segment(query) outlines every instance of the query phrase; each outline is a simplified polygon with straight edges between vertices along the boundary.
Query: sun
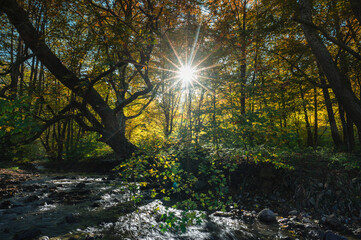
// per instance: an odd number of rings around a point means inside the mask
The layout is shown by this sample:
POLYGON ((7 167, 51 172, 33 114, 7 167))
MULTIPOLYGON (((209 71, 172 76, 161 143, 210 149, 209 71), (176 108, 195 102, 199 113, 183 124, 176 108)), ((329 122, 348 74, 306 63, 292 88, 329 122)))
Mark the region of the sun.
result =
POLYGON ((178 76, 181 81, 182 79, 183 84, 187 85, 192 83, 196 78, 196 73, 195 69, 190 66, 186 65, 185 65, 181 67, 180 68, 178 72, 178 76))

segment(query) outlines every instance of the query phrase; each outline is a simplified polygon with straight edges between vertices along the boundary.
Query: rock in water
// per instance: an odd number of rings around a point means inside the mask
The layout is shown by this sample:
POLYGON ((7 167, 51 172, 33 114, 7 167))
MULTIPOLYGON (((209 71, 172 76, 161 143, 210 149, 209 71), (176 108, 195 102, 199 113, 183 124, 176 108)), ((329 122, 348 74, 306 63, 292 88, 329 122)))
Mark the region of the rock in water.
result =
POLYGON ((12 207, 14 205, 8 200, 3 201, 0 205, 0 209, 8 209, 12 207))
POLYGON ((347 238, 337 235, 330 231, 326 231, 326 232, 323 237, 323 240, 347 240, 347 238))
POLYGON ((15 233, 14 240, 29 240, 33 239, 37 237, 41 234, 41 230, 34 228, 32 229, 28 229, 20 232, 16 234, 15 233))
POLYGON ((80 221, 79 215, 77 214, 71 214, 73 213, 70 214, 65 217, 65 221, 70 224, 75 223, 80 221))
POLYGON ((343 228, 343 226, 341 222, 335 214, 331 214, 331 215, 326 216, 325 223, 326 221, 326 224, 330 226, 333 230, 338 230, 343 228))
POLYGON ((267 208, 265 209, 264 209, 258 213, 257 217, 259 220, 260 221, 266 223, 272 223, 276 222, 276 218, 275 213, 271 210, 267 208))
POLYGON ((290 215, 294 216, 298 215, 298 211, 297 210, 293 210, 289 212, 288 211, 288 215, 290 215))

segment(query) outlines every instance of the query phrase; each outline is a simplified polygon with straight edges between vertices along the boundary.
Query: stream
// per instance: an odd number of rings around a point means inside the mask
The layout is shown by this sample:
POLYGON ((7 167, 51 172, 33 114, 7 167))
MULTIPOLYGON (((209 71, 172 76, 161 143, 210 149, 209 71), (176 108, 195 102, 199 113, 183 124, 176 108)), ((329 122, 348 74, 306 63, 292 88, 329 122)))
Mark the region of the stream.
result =
MULTIPOLYGON (((43 240, 52 239, 150 239, 177 239, 218 240, 285 239, 320 239, 322 236, 316 221, 300 219, 295 216, 290 216, 286 218, 277 217, 277 222, 273 224, 263 224, 257 220, 255 211, 215 212, 209 215, 200 223, 187 227, 186 232, 176 232, 172 229, 162 232, 160 225, 165 223, 161 216, 166 213, 171 213, 175 216, 182 216, 182 211, 164 206, 160 200, 154 199, 144 201, 140 206, 135 207, 131 200, 132 195, 122 183, 116 178, 101 176, 81 176, 68 174, 67 176, 57 175, 41 176, 20 184, 22 190, 9 198, 0 201, 0 239, 39 239, 43 240)), ((202 212, 199 211, 195 213, 201 216, 202 212)))

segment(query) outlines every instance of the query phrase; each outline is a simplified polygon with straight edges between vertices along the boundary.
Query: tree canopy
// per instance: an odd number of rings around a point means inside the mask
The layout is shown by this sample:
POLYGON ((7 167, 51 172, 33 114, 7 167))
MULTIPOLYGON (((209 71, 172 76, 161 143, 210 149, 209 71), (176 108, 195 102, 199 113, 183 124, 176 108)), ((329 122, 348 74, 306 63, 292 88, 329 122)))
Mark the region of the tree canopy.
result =
POLYGON ((328 146, 337 150, 352 151, 359 149, 361 140, 361 74, 360 70, 361 50, 360 33, 361 29, 360 2, 356 0, 342 1, 307 0, 293 1, 266 0, 188 1, 78 0, 69 2, 57 0, 28 1, 1 0, 0 5, 1 36, 0 45, 0 90, 1 116, 0 139, 4 156, 14 147, 35 143, 51 158, 61 160, 65 158, 80 157, 99 151, 112 151, 123 160, 139 149, 149 148, 172 139, 185 142, 249 148, 262 145, 281 148, 296 148, 328 146))

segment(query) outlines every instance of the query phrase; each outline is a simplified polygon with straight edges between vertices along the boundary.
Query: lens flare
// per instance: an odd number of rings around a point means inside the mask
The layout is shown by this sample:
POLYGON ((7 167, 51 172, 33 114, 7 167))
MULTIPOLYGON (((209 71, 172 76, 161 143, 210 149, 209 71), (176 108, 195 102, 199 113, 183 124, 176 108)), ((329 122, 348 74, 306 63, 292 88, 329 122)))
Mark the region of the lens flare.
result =
POLYGON ((196 75, 195 70, 190 66, 185 65, 187 66, 182 66, 179 70, 179 74, 178 72, 179 77, 183 82, 186 85, 191 84, 194 79, 195 81, 196 75))

